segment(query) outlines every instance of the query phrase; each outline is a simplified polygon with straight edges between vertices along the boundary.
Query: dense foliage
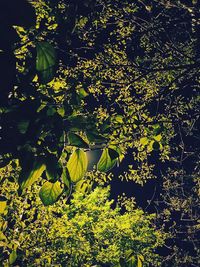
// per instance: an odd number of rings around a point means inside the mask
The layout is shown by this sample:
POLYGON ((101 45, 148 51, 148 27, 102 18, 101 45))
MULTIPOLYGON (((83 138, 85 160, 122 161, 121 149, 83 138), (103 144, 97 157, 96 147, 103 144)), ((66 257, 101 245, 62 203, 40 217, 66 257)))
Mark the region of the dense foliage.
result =
MULTIPOLYGON (((87 191, 99 184, 103 184, 112 180, 112 168, 119 178, 143 185, 149 179, 156 178, 162 188, 158 194, 158 199, 151 198, 148 208, 154 207, 157 212, 157 226, 166 230, 171 237, 166 245, 169 249, 163 260, 163 266, 199 266, 199 242, 197 237, 199 229, 199 124, 199 66, 200 27, 199 20, 200 14, 198 1, 159 1, 155 0, 133 1, 107 0, 85 1, 58 0, 54 1, 42 0, 34 1, 18 0, 13 3, 2 0, 0 10, 0 34, 5 37, 0 43, 0 112, 1 116, 0 131, 0 167, 11 168, 18 166, 20 173, 18 180, 18 194, 22 202, 26 195, 33 193, 31 189, 36 183, 39 187, 39 196, 45 207, 54 204, 59 206, 61 199, 68 199, 70 195, 80 187, 87 191), (91 171, 91 155, 100 154, 91 171)), ((2 190, 2 208, 8 198, 2 190)))
MULTIPOLYGON (((84 194, 79 190, 74 194, 69 205, 64 198, 54 205, 47 208, 43 205, 38 196, 39 186, 33 186, 26 196, 18 196, 17 191, 17 184, 14 180, 5 179, 3 183, 3 193, 6 198, 8 203, 2 211, 3 216, 0 221, 1 233, 1 246, 5 245, 0 258, 4 266, 8 266, 12 261, 19 266, 106 266, 131 266, 142 266, 144 261, 144 266, 148 266, 148 262, 154 262, 155 266, 159 263, 159 257, 155 253, 155 248, 162 245, 164 235, 153 226, 153 219, 155 219, 155 215, 146 215, 141 209, 137 209, 133 200, 121 199, 114 209, 113 200, 109 200, 109 187, 103 188, 98 187, 90 193, 84 194)), ((9 178, 10 172, 8 169, 3 171, 9 178)), ((17 174, 15 171, 15 176, 17 179, 17 174)))

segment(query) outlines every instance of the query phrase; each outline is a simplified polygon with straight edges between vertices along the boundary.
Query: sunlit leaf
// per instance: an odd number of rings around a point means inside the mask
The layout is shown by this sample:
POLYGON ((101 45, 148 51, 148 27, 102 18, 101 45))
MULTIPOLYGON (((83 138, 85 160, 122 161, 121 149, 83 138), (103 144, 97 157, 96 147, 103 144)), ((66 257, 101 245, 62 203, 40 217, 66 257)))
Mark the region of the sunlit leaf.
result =
POLYGON ((137 267, 143 267, 144 257, 142 255, 138 255, 137 257, 138 263, 137 262, 137 267))
POLYGON ((82 150, 78 149, 74 151, 70 157, 68 162, 67 164, 67 168, 69 172, 70 177, 72 182, 77 182, 83 178, 87 170, 88 162, 87 156, 85 152, 82 150))
POLYGON ((49 181, 45 182, 40 190, 39 195, 41 200, 45 206, 51 205, 55 203, 58 199, 62 193, 63 190, 62 189, 60 185, 60 182, 58 181, 54 183, 48 182, 49 181))
POLYGON ((106 172, 113 168, 115 165, 117 161, 117 156, 119 156, 119 155, 116 150, 115 152, 114 150, 109 148, 105 148, 102 153, 101 157, 97 165, 97 169, 102 172, 106 172))
POLYGON ((153 137, 155 141, 159 142, 160 140, 161 142, 162 136, 161 134, 160 134, 158 135, 153 137))
POLYGON ((11 264, 11 265, 15 262, 17 258, 17 254, 16 250, 13 250, 9 256, 9 264, 11 264))
POLYGON ((149 143, 149 139, 147 137, 144 137, 140 138, 140 143, 144 146, 148 144, 149 143))
POLYGON ((42 174, 46 167, 43 160, 40 158, 36 158, 33 163, 32 166, 27 169, 25 167, 27 166, 24 166, 24 169, 22 167, 22 172, 21 172, 19 180, 20 187, 21 191, 30 186, 40 178, 42 174))
POLYGON ((3 214, 5 210, 7 205, 7 201, 0 201, 0 214, 3 214))

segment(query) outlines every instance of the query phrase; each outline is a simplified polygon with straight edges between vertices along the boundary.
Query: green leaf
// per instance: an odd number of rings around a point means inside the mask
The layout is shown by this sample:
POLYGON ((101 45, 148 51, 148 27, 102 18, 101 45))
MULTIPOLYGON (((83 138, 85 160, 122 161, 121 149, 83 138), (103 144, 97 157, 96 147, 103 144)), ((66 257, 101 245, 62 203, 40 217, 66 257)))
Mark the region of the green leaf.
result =
POLYGON ((137 257, 138 263, 137 262, 137 267, 143 267, 144 257, 142 255, 138 255, 137 257))
POLYGON ((11 264, 11 265, 15 262, 17 258, 17 254, 16 250, 13 250, 9 256, 9 264, 11 264))
POLYGON ((0 201, 0 214, 3 214, 5 210, 7 205, 7 201, 0 201))
POLYGON ((161 134, 160 134, 158 135, 153 137, 155 141, 159 142, 160 140, 161 142, 162 136, 161 134))
POLYGON ((87 143, 78 135, 74 133, 70 132, 69 131, 68 136, 69 144, 80 148, 87 148, 89 147, 87 143))
POLYGON ((152 148, 155 150, 159 150, 160 149, 160 145, 159 142, 155 141, 154 141, 152 145, 152 148))
POLYGON ((116 156, 118 153, 115 151, 117 154, 114 153, 113 149, 107 148, 105 148, 97 165, 97 169, 102 172, 106 172, 113 168, 115 165, 117 161, 116 156), (111 158, 111 156, 113 157, 115 158, 111 158))
POLYGON ((51 81, 54 77, 54 69, 56 62, 56 54, 55 50, 53 46, 47 42, 38 42, 36 45, 37 54, 36 63, 36 69, 39 73, 39 78, 42 84, 43 83, 47 83, 51 81))
POLYGON ((148 144, 149 143, 149 139, 147 137, 144 137, 140 138, 140 143, 144 146, 148 144))
POLYGON ((70 177, 72 182, 77 182, 83 178, 87 170, 88 162, 87 156, 85 152, 82 150, 78 149, 74 151, 70 157, 68 162, 67 164, 67 168, 69 172, 70 177))
POLYGON ((90 192, 92 188, 93 182, 91 180, 87 180, 84 179, 80 180, 80 181, 76 183, 75 190, 80 192, 83 193, 90 192))
POLYGON ((23 165, 22 170, 19 180, 20 188, 22 191, 26 188, 30 186, 41 177, 42 174, 46 167, 43 160, 40 158, 36 158, 33 163, 32 166, 29 166, 28 170, 25 165, 24 167, 23 165))
POLYGON ((45 182, 40 190, 39 195, 42 202, 45 206, 51 205, 55 203, 58 199, 62 193, 63 190, 62 189, 60 185, 60 182, 58 181, 54 183, 53 183, 46 181, 48 182, 45 182))
POLYGON ((17 126, 18 129, 20 133, 25 134, 28 128, 30 122, 27 120, 23 120, 19 122, 17 126))
POLYGON ((125 252, 126 262, 127 267, 137 267, 137 262, 136 258, 134 254, 134 251, 131 249, 130 249, 125 252))
POLYGON ((67 168, 63 168, 63 172, 61 178, 67 190, 70 189, 71 184, 70 177, 69 173, 67 168))
POLYGON ((89 141, 89 142, 98 143, 104 143, 108 140, 106 138, 94 131, 87 131, 87 132, 86 134, 89 141))
POLYGON ((46 164, 46 175, 48 180, 52 182, 55 182, 56 181, 61 177, 62 173, 62 168, 58 161, 57 157, 54 155, 49 155, 46 160, 45 162, 46 164))
POLYGON ((119 158, 119 154, 116 150, 112 148, 108 148, 108 152, 111 159, 112 160, 119 158))

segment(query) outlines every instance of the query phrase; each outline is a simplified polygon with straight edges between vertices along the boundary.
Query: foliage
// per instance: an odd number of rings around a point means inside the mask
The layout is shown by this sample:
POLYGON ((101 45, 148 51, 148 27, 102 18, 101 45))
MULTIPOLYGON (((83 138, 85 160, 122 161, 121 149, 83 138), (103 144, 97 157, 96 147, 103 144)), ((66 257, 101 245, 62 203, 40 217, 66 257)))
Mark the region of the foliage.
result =
MULTIPOLYGON (((68 198, 73 190, 79 188, 91 188, 93 182, 109 181, 110 171, 120 164, 116 172, 119 178, 143 184, 149 179, 157 177, 165 193, 161 197, 155 206, 161 218, 158 223, 165 226, 165 213, 170 214, 169 221, 179 223, 177 218, 173 219, 172 210, 176 211, 178 203, 187 203, 185 211, 190 221, 189 211, 199 212, 198 208, 192 204, 200 198, 195 192, 197 185, 192 179, 199 176, 199 73, 199 49, 200 43, 199 2, 177 0, 171 1, 143 0, 139 1, 101 0, 92 1, 88 0, 81 1, 61 0, 52 1, 44 0, 33 1, 17 0, 13 2, 2 0, 0 11, 0 32, 3 37, 0 43, 0 113, 1 117, 0 128, 0 166, 9 168, 15 158, 19 161, 21 173, 18 180, 19 187, 18 192, 23 197, 37 181, 40 186, 40 197, 45 205, 52 204, 59 199, 68 198), (101 156, 96 164, 94 172, 88 172, 88 152, 101 150, 101 156), (174 186, 173 177, 178 184, 181 176, 181 190, 176 192, 175 202, 173 190, 174 186), (184 192, 188 190, 188 182, 191 186, 189 193, 194 197, 186 200, 184 192)), ((165 264, 185 266, 193 263, 199 265, 199 259, 190 255, 184 251, 179 254, 176 249, 170 251, 165 264), (182 262, 172 255, 185 255, 182 262)), ((181 237, 177 233, 177 240, 173 234, 176 248, 181 237)), ((186 228, 190 232, 194 228, 181 221, 186 228)), ((1 209, 5 209, 5 201, 3 197, 1 209)), ((178 231, 173 226, 168 231, 178 231)), ((10 261, 16 256, 13 251, 10 261)), ((198 227, 196 220, 193 226, 198 227)))
MULTIPOLYGON (((149 266, 149 262, 153 262, 155 267, 159 262, 158 257, 155 252, 155 248, 162 245, 164 241, 164 236, 161 231, 155 229, 153 225, 154 215, 147 215, 142 210, 135 207, 130 200, 125 202, 126 210, 121 214, 120 202, 115 208, 110 207, 114 205, 113 200, 109 200, 109 187, 102 188, 98 187, 90 193, 84 194, 79 191, 73 194, 70 204, 66 204, 66 198, 61 198, 54 206, 44 207, 38 196, 38 191, 42 189, 36 184, 31 187, 27 192, 25 196, 17 196, 17 184, 14 180, 10 181, 6 178, 3 182, 3 189, 2 193, 6 199, 7 205, 1 217, 1 241, 0 245, 1 253, 1 264, 8 267, 8 261, 20 266, 124 266, 133 260, 135 264, 126 266, 149 266)), ((5 174, 9 176, 9 170, 5 170, 5 174)), ((17 175, 15 171, 16 179, 17 175)))

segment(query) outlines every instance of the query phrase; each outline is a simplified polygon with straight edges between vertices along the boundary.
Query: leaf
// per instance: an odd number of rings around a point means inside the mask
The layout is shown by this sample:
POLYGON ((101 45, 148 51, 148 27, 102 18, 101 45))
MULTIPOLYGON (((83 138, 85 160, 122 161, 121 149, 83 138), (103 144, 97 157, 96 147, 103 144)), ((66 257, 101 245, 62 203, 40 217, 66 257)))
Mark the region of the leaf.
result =
POLYGON ((46 164, 46 175, 48 180, 54 182, 56 181, 61 177, 62 173, 62 168, 58 161, 57 157, 55 155, 51 155, 51 153, 47 158, 45 162, 46 164))
POLYGON ((130 249, 126 251, 125 254, 126 261, 127 265, 127 267, 137 267, 137 262, 136 258, 134 254, 134 251, 131 249, 130 249))
POLYGON ((28 128, 30 122, 27 120, 23 120, 19 122, 17 126, 18 129, 20 133, 25 134, 28 128))
POLYGON ((69 144, 80 148, 87 148, 89 147, 87 143, 78 135, 74 133, 70 132, 69 131, 68 136, 69 144))
POLYGON ((160 134, 158 135, 153 137, 155 141, 159 142, 160 140, 161 142, 162 136, 161 134, 160 134))
POLYGON ((112 160, 117 159, 119 157, 119 153, 114 149, 112 148, 108 148, 108 152, 111 159, 112 160))
POLYGON ((85 152, 79 149, 78 149, 74 151, 70 157, 69 160, 67 164, 67 168, 69 172, 70 177, 72 182, 77 182, 83 178, 87 170, 88 162, 87 156, 85 152))
POLYGON ((94 131, 87 131, 87 132, 86 134, 89 141, 89 142, 98 143, 104 143, 108 140, 106 138, 94 131))
POLYGON ((47 42, 38 42, 36 45, 37 54, 36 61, 36 69, 39 73, 39 78, 41 82, 41 83, 45 83, 45 84, 51 81, 54 77, 54 69, 56 62, 56 54, 55 50, 53 46, 47 42))
POLYGON ((159 142, 155 141, 154 141, 152 145, 152 148, 155 150, 159 150, 160 149, 160 145, 159 142))
MULTIPOLYGON (((117 161, 115 157, 116 155, 116 154, 114 155, 113 149, 107 148, 105 148, 97 165, 97 169, 102 172, 106 172, 113 168, 115 165, 117 161), (111 158, 111 156, 113 157, 115 158, 111 158)), ((115 152, 118 154, 116 151, 115 152)))
POLYGON ((9 264, 11 264, 11 265, 15 262, 17 258, 17 254, 16 250, 12 250, 11 254, 9 256, 9 264))
POLYGON ((82 193, 86 193, 87 191, 87 193, 91 191, 93 183, 91 180, 87 180, 84 179, 80 180, 80 181, 76 183, 75 190, 80 192, 82 193))
POLYGON ((137 267, 143 267, 144 257, 142 255, 138 255, 137 258, 138 262, 137 267))
POLYGON ((61 178, 67 190, 70 189, 71 183, 69 173, 67 169, 68 168, 63 168, 63 172, 61 178))
POLYGON ((26 166, 24 166, 24 170, 22 167, 22 170, 19 181, 20 187, 20 188, 22 191, 26 188, 30 186, 41 177, 42 174, 46 167, 42 159, 40 158, 36 158, 33 163, 31 167, 27 170, 26 166))
POLYGON ((63 190, 62 189, 60 186, 60 182, 58 181, 54 183, 53 183, 46 181, 48 182, 45 182, 39 192, 39 195, 42 202, 45 206, 51 205, 55 203, 58 199, 62 193, 63 190))
POLYGON ((5 210, 7 205, 7 201, 0 201, 0 214, 3 214, 5 210))
POLYGON ((149 139, 147 137, 144 137, 140 138, 140 143, 144 146, 148 144, 149 143, 149 139))

